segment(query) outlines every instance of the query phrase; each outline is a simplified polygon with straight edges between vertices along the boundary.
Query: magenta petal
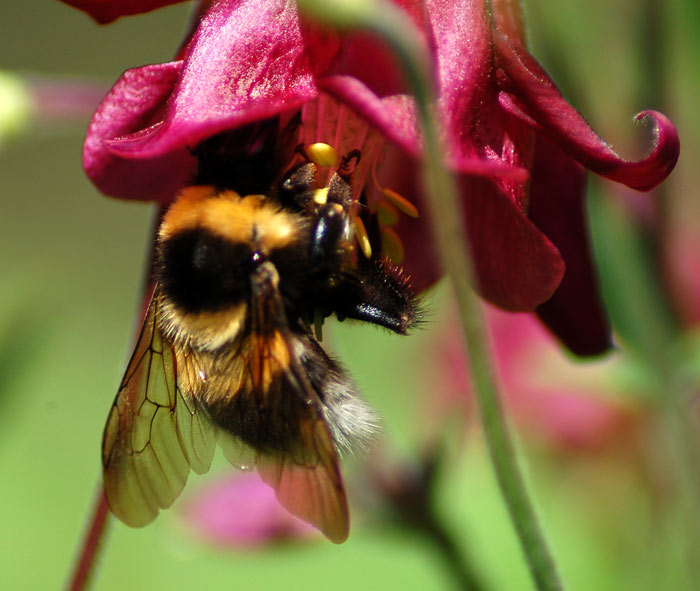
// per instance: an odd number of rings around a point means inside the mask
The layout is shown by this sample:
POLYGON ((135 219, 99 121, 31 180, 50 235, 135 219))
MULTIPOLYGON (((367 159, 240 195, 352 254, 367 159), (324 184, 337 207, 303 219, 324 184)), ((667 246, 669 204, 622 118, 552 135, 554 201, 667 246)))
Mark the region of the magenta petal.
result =
POLYGON ((678 133, 668 118, 656 111, 645 111, 639 114, 636 119, 651 118, 655 126, 655 138, 651 152, 644 159, 634 162, 624 160, 611 149, 589 126, 584 119, 564 98, 551 80, 535 60, 523 48, 512 44, 502 36, 495 33, 494 40, 501 87, 504 91, 500 98, 502 107, 529 124, 535 122, 542 132, 548 135, 570 156, 594 172, 638 190, 649 190, 664 180, 676 164, 680 148, 678 133))
POLYGON ((161 7, 182 2, 183 0, 59 0, 65 3, 87 13, 99 23, 104 24, 108 23, 122 16, 132 15, 151 11, 161 7))
POLYGON ((463 205, 467 230, 471 242, 475 267, 480 291, 484 298, 505 309, 513 311, 531 311, 550 298, 559 285, 564 274, 565 264, 555 245, 489 180, 466 176, 461 178, 461 191, 464 196, 463 205))
POLYGON ((113 153, 106 144, 115 138, 157 124, 180 73, 183 62, 172 62, 128 70, 123 74, 100 104, 89 125, 83 150, 83 164, 86 172, 101 192, 119 198, 168 202, 175 192, 190 181, 195 171, 196 161, 187 150, 182 150, 157 158, 142 160, 126 159, 113 153))
MULTIPOLYGON (((489 179, 462 175, 460 181, 466 225, 473 250, 480 292, 486 299, 503 308, 515 311, 531 311, 551 297, 564 276, 564 263, 557 249, 489 179)), ((429 212, 419 193, 419 172, 410 157, 397 149, 388 154, 379 179, 381 183, 391 187, 417 204, 421 215, 419 219, 402 218, 396 229, 404 244, 406 255, 402 265, 419 289, 427 288, 440 277, 441 273, 438 257, 432 246, 434 242, 430 235, 429 212)))
MULTIPOLYGON (((379 130, 388 139, 417 160, 422 160, 422 141, 419 133, 415 102, 412 97, 405 95, 396 95, 380 98, 360 81, 350 76, 334 75, 321 78, 317 81, 319 89, 335 97, 354 110, 357 114, 379 130)), ((529 175, 527 169, 497 160, 489 160, 476 156, 468 156, 448 155, 448 166, 458 173, 482 176, 495 176, 518 182, 525 182, 529 175)))
POLYGON ((585 171, 582 166, 570 158, 545 137, 538 135, 531 183, 531 198, 528 216, 532 221, 555 245, 563 257, 566 264, 566 270, 563 280, 551 299, 536 308, 541 319, 574 353, 584 356, 601 354, 611 347, 611 331, 603 306, 591 255, 585 220, 585 171))
POLYGON ((346 75, 359 80, 380 97, 401 94, 407 94, 409 90, 402 74, 401 66, 395 54, 381 37, 362 31, 349 31, 342 42, 341 48, 333 65, 330 74, 335 75, 346 75))
POLYGON ((325 69, 337 45, 334 39, 323 39, 309 31, 302 30, 295 3, 284 0, 219 0, 203 19, 190 44, 190 52, 185 61, 180 80, 174 91, 161 126, 111 143, 113 152, 126 156, 142 158, 159 156, 178 148, 193 147, 203 139, 222 131, 274 116, 282 111, 295 109, 319 94, 313 79, 316 71, 325 69))
POLYGON ((405 152, 419 159, 421 155, 421 147, 415 103, 410 95, 396 95, 380 98, 361 81, 352 76, 342 75, 323 76, 317 81, 319 89, 335 97, 351 108, 361 117, 365 119, 405 152))
MULTIPOLYGON (((453 153, 466 154, 482 153, 479 146, 480 142, 473 130, 485 125, 480 116, 484 104, 492 102, 495 96, 492 79, 491 34, 489 20, 483 0, 427 0, 426 5, 436 54, 439 95, 438 107, 453 153)), ((503 130, 494 126, 498 130, 496 134, 500 136, 503 130)))

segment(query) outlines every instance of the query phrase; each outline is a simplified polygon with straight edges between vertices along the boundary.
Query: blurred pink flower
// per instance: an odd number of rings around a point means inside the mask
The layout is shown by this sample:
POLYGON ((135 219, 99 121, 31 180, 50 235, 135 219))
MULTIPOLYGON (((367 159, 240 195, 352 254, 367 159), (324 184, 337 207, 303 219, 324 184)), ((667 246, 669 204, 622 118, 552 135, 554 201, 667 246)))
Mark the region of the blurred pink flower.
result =
POLYGON ((669 236, 667 241, 664 260, 664 267, 667 289, 679 319, 683 326, 687 327, 700 325, 700 238, 697 233, 697 227, 692 224, 687 224, 687 227, 681 227, 673 235, 669 236))
POLYGON ((253 547, 293 539, 320 537, 319 531, 312 526, 293 516, 282 507, 276 498, 274 490, 263 482, 255 472, 235 474, 220 480, 201 490, 187 501, 184 510, 185 520, 203 540, 219 545, 238 547, 253 547))
MULTIPOLYGON (((416 27, 415 41, 433 54, 439 96, 437 112, 444 131, 449 166, 459 175, 467 231, 471 240, 479 289, 487 300, 507 310, 536 312, 555 334, 575 352, 587 356, 605 351, 610 345, 609 328, 601 302, 589 248, 584 210, 585 168, 639 190, 648 190, 664 180, 674 166, 680 149, 677 131, 661 113, 645 111, 636 117, 652 122, 656 136, 649 155, 636 163, 621 159, 567 102, 525 47, 522 19, 516 3, 509 0, 394 0, 411 18, 416 27)), ((112 196, 168 203, 195 176, 196 160, 191 150, 210 136, 279 116, 286 121, 295 113, 301 112, 301 139, 332 143, 340 153, 361 147, 364 170, 353 175, 356 195, 365 189, 370 206, 382 196, 368 181, 373 164, 378 163, 378 182, 421 205, 420 176, 421 143, 414 101, 394 57, 382 40, 357 30, 341 35, 302 20, 292 0, 218 0, 197 4, 199 25, 185 42, 176 61, 127 70, 98 108, 89 128, 84 149, 84 168, 100 190, 112 196)), ((396 228, 407 250, 404 265, 418 286, 427 287, 441 275, 424 218, 403 219, 396 228)), ((103 22, 170 3, 163 1, 66 1, 103 22)))
MULTIPOLYGON (((614 358, 581 364, 562 354, 550 334, 529 315, 506 313, 486 305, 486 314, 496 368, 512 416, 525 433, 556 450, 581 453, 594 453, 608 450, 630 436, 636 427, 641 410, 623 399, 621 389, 617 388, 611 374, 615 364, 614 358)), ((455 405, 463 405, 466 399, 470 412, 472 407, 472 394, 464 353, 459 335, 454 331, 448 331, 438 350, 435 372, 438 386, 445 394, 433 423, 440 425, 443 417, 454 411, 455 405)))

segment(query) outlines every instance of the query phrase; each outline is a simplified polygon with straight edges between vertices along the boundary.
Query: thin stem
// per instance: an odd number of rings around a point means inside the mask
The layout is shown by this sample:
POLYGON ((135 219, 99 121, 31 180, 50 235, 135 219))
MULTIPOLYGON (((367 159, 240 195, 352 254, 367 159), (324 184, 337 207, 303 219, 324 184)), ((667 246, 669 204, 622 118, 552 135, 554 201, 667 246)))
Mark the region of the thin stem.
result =
MULTIPOLYGON (((480 304, 471 287, 473 274, 469 257, 470 250, 463 231, 461 209, 454 183, 442 170, 441 160, 430 154, 425 169, 425 183, 431 198, 430 202, 434 236, 436 237, 443 267, 450 277, 458 306, 462 330, 467 345, 471 378, 474 383, 485 437, 496 476, 537 588, 541 590, 561 590, 562 586, 554 563, 541 530, 518 465, 515 451, 500 401, 498 390, 494 379, 480 304)), ((437 140, 436 134, 429 143, 425 137, 428 155, 437 140)))
POLYGON ((395 6, 380 2, 381 8, 376 6, 371 17, 364 25, 379 32, 393 47, 403 66, 416 98, 423 134, 426 160, 423 169, 423 180, 426 192, 429 196, 430 216, 443 267, 450 277, 458 306, 461 324, 468 351, 470 374, 474 383, 485 436, 496 476, 537 588, 544 591, 562 590, 562 586, 553 560, 541 530, 522 477, 494 378, 480 303, 472 288, 474 280, 470 248, 464 231, 462 210, 456 182, 443 166, 444 157, 432 108, 435 103, 431 71, 427 57, 413 41, 412 26, 395 6))
MULTIPOLYGON (((110 520, 111 513, 100 480, 99 487, 93 508, 91 521, 70 580, 69 591, 83 591, 88 588, 89 583, 101 545, 101 541, 110 520)), ((138 336, 153 288, 152 281, 152 271, 155 254, 156 235, 165 208, 155 208, 149 236, 149 248, 147 252, 141 291, 144 295, 133 339, 135 343, 138 336)))
POLYGON ((110 513, 101 483, 95 501, 91 521, 83 543, 82 548, 70 580, 69 591, 84 591, 88 586, 101 545, 101 540, 109 523, 110 513))

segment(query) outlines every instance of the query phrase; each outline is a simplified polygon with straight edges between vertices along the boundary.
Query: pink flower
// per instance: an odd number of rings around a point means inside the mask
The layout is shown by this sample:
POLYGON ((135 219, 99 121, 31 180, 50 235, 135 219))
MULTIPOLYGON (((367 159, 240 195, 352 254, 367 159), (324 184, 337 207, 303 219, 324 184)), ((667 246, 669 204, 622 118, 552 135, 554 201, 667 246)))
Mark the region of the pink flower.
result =
POLYGON ((312 526, 293 516, 282 507, 276 498, 274 490, 262 481, 255 472, 235 474, 219 481, 200 491, 187 501, 184 510, 184 516, 187 523, 206 541, 221 545, 237 547, 253 547, 291 539, 319 537, 320 533, 312 526))
MULTIPOLYGON (((444 132, 450 167, 459 175, 467 231, 471 240, 480 291, 486 299, 509 311, 535 311, 554 333, 579 355, 596 354, 609 348, 609 330, 590 257, 584 212, 585 168, 638 190, 648 190, 664 180, 674 166, 680 149, 677 131, 661 113, 647 110, 636 117, 652 122, 656 134, 650 154, 636 163, 622 160, 566 101, 524 46, 522 20, 515 3, 508 0, 393 0, 409 14, 416 26, 416 41, 433 55, 439 95, 438 112, 444 132)), ((84 167, 101 192, 121 198, 169 202, 181 187, 192 182, 197 162, 190 150, 213 135, 279 116, 284 121, 301 112, 300 140, 329 142, 341 153, 360 147, 364 167, 353 176, 357 196, 365 190, 370 207, 381 201, 381 192, 369 181, 376 166, 378 182, 421 206, 418 175, 421 152, 414 101, 394 58, 382 40, 356 30, 342 35, 305 23, 292 0, 220 0, 199 4, 201 20, 175 61, 129 70, 119 79, 96 112, 85 140, 84 167)), ((406 248, 405 267, 419 286, 428 286, 441 276, 424 218, 402 218, 396 229, 406 248)), ((124 1, 66 2, 87 11, 100 22, 169 3, 124 1)))
MULTIPOLYGON (((604 453, 634 440, 642 410, 625 401, 622 390, 613 380, 615 359, 600 360, 595 363, 577 364, 563 354, 550 336, 530 315, 508 314, 488 305, 485 309, 497 372, 513 417, 526 434, 553 449, 579 454, 604 453)), ((471 408, 471 388, 460 338, 454 331, 447 331, 445 339, 436 347, 435 380, 439 382, 438 390, 445 393, 439 402, 431 400, 432 424, 442 425, 444 417, 453 414, 455 406, 463 406, 466 397, 471 408)))

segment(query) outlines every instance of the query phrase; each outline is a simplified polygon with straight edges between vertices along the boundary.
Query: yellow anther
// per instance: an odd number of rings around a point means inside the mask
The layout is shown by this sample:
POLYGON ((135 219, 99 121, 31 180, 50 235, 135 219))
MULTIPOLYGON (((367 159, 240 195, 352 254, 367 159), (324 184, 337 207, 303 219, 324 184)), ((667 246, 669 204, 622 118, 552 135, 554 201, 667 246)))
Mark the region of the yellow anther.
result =
POLYGON ((420 217, 417 208, 412 203, 396 192, 390 189, 384 188, 382 191, 383 196, 394 206, 401 211, 411 217, 415 218, 420 217))
POLYGON ((380 201, 375 205, 376 213, 380 223, 386 226, 393 226, 398 223, 399 217, 399 211, 392 205, 385 201, 380 201))
POLYGON ((372 250, 368 234, 362 220, 358 217, 353 217, 353 223, 354 231, 360 247, 365 257, 369 259, 372 255, 372 250))
POLYGON ((403 244, 397 233, 392 228, 386 227, 381 227, 381 235, 382 249, 385 255, 395 264, 400 264, 404 261, 405 252, 403 244))
POLYGON ((323 205, 327 202, 327 198, 329 190, 328 186, 314 191, 313 201, 320 205, 323 205))
POLYGON ((310 161, 318 166, 325 167, 331 167, 337 162, 337 151, 331 146, 324 143, 315 143, 310 145, 306 146, 305 150, 306 154, 310 161))

